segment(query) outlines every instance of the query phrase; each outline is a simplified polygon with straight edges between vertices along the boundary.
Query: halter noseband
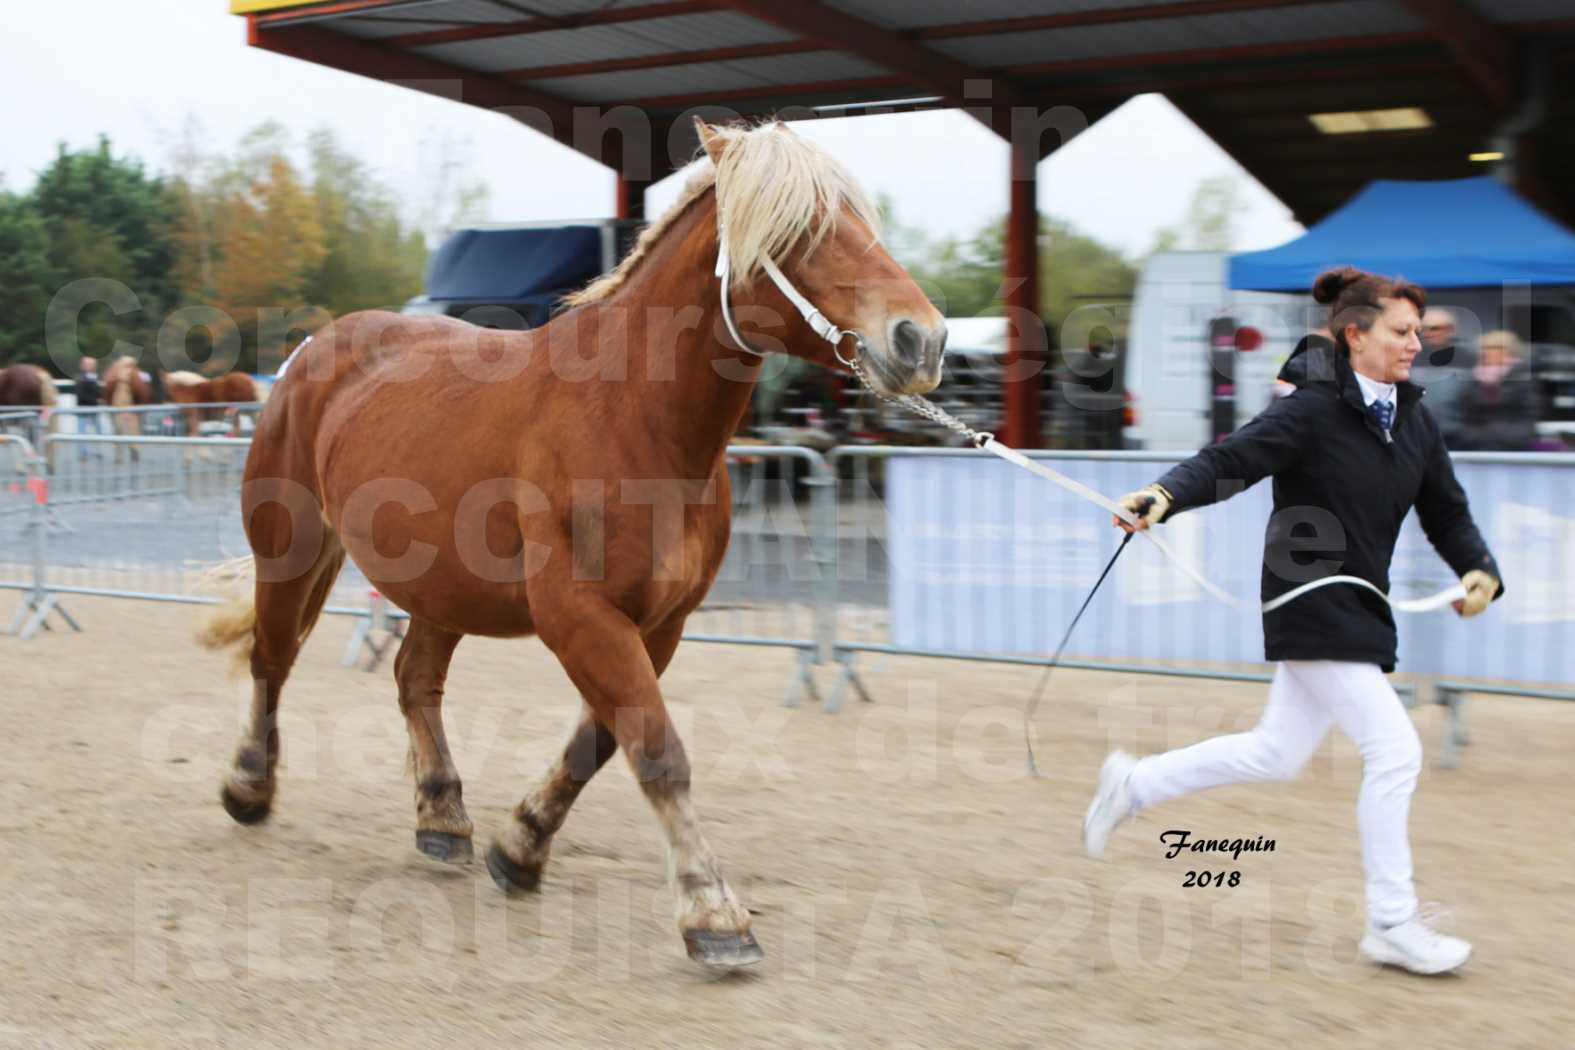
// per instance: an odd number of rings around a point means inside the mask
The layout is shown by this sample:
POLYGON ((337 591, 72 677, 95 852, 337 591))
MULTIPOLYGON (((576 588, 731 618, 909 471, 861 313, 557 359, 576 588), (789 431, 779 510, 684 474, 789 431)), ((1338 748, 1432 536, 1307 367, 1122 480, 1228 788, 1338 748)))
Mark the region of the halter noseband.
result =
MULTIPOLYGON (((834 354, 839 362, 850 368, 856 367, 858 352, 866 346, 864 338, 855 330, 840 329, 793 286, 772 259, 764 258, 761 265, 769 278, 796 309, 817 335, 832 344, 834 354), (842 349, 843 339, 851 335, 855 341, 852 357, 844 357, 842 349)), ((718 224, 719 245, 717 259, 716 274, 720 281, 720 293, 723 318, 729 334, 738 348, 763 360, 767 353, 752 347, 744 340, 733 319, 730 300, 730 261, 725 227, 718 224)))

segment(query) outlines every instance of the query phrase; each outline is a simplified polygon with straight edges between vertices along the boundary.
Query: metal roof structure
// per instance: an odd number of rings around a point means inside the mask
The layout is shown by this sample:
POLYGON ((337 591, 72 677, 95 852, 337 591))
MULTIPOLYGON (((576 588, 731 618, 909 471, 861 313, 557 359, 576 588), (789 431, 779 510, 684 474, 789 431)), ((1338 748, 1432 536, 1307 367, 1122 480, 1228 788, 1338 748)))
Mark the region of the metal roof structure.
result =
MULTIPOLYGON (((1375 179, 1461 178, 1485 173, 1472 154, 1498 153, 1497 173, 1542 210, 1568 223, 1575 220, 1575 11, 1571 0, 231 0, 232 11, 246 16, 251 45, 500 111, 615 169, 619 217, 643 217, 645 188, 694 156, 693 115, 711 120, 770 115, 788 119, 958 107, 1008 141, 1010 189, 1005 258, 1007 307, 1038 315, 1037 162, 1134 95, 1161 92, 1310 226, 1375 179)), ((1003 382, 1005 417, 999 433, 1016 448, 1039 444, 1041 403, 1034 371, 1003 382)), ((1008 339, 1008 362, 1038 353, 1016 325, 1008 339)))
POLYGON ((1575 5, 1567 0, 731 0, 232 0, 255 46, 506 112, 644 183, 663 176, 694 147, 685 114, 799 117, 960 106, 1008 137, 1014 108, 1044 115, 1037 147, 1042 158, 1083 118, 1090 124, 1136 93, 1162 92, 1306 223, 1317 221, 1375 178, 1457 178, 1485 173, 1469 155, 1497 149, 1512 155, 1514 185, 1526 196, 1565 222, 1575 218, 1575 5), (1410 110, 1423 112, 1428 125, 1336 135, 1319 131, 1310 114, 1410 110), (642 120, 651 127, 651 157, 628 153, 620 135, 603 132, 642 120))

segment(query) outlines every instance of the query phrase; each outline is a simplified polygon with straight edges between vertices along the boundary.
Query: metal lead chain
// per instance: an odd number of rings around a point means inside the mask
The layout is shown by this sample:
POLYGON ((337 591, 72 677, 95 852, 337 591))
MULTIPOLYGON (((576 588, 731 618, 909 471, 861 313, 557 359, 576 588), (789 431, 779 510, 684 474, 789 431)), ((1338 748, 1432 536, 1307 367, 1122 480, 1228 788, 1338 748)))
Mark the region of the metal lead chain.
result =
POLYGON ((868 392, 881 401, 895 405, 947 428, 963 437, 976 448, 982 448, 995 437, 992 433, 975 430, 920 395, 892 395, 881 392, 871 382, 859 358, 858 350, 863 346, 862 339, 851 358, 844 358, 838 349, 837 356, 851 371, 868 392))

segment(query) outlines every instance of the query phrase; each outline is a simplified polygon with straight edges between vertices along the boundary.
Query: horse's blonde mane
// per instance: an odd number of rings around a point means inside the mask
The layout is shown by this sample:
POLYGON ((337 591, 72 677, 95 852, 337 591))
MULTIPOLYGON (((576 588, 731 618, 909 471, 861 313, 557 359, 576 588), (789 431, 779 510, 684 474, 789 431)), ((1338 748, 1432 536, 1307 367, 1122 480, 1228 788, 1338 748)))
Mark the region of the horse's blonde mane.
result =
POLYGON ((766 259, 778 260, 800 243, 809 252, 834 229, 843 208, 851 212, 878 234, 878 212, 862 189, 828 152, 777 122, 753 127, 715 127, 710 130, 724 139, 720 165, 710 165, 691 177, 677 201, 640 235, 634 248, 618 267, 564 300, 571 307, 604 299, 620 289, 657 240, 707 191, 715 190, 720 221, 726 232, 732 282, 739 285, 751 281, 766 259))
POLYGON ((129 380, 138 369, 137 360, 134 356, 128 354, 116 358, 104 371, 102 381, 105 386, 120 379, 129 380))
POLYGON ((173 371, 165 374, 164 379, 166 386, 194 386, 202 384, 209 380, 197 373, 189 371, 173 371))

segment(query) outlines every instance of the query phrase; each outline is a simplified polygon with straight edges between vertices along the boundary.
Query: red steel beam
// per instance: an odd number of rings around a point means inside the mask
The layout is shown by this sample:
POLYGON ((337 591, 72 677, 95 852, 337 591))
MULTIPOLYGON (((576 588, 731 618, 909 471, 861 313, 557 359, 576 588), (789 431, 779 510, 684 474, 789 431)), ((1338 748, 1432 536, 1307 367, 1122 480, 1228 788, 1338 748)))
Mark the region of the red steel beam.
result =
POLYGON ((606 108, 627 105, 639 108, 661 109, 704 105, 710 103, 724 103, 735 100, 745 100, 783 96, 791 102, 792 97, 876 89, 899 88, 918 89, 909 78, 898 76, 873 77, 780 85, 763 85, 717 92, 689 93, 630 99, 615 103, 603 103, 606 108))
POLYGON ((1516 66, 1514 47, 1506 35, 1495 25, 1464 4, 1449 0, 1398 0, 1401 6, 1428 24, 1437 40, 1464 70, 1474 84, 1494 107, 1501 111, 1509 108, 1517 94, 1512 73, 1516 66))
POLYGON ((983 122, 988 122, 990 107, 1011 107, 1025 104, 1015 84, 927 48, 912 39, 813 0, 799 0, 789 3, 778 0, 728 0, 728 5, 755 18, 793 32, 806 39, 817 41, 828 49, 858 56, 960 105, 983 122), (989 81, 992 86, 989 99, 964 98, 964 82, 972 80, 989 81))
POLYGON ((1064 29, 1152 20, 1308 5, 1326 0, 1195 0, 1191 2, 1163 4, 1152 3, 1120 8, 935 25, 915 29, 908 35, 917 40, 941 39, 1058 29, 1064 29))
POLYGON ((1023 145, 1015 145, 1009 168, 1010 184, 1005 253, 1006 304, 1016 314, 1008 326, 1007 352, 1002 364, 1014 378, 1003 383, 1004 421, 1004 442, 1015 448, 1034 448, 1040 444, 1041 422, 1040 418, 1045 360, 1033 360, 1026 352, 1040 341, 1024 331, 1024 325, 1039 321, 1037 174, 1037 153, 1023 145))
POLYGON ((662 53, 613 59, 515 69, 496 74, 511 80, 531 80, 656 68, 664 68, 690 64, 795 54, 826 50, 821 44, 811 41, 798 40, 784 42, 662 53))
MULTIPOLYGON (((1313 67, 1234 69, 1124 79, 1107 83, 1071 85, 1079 95, 1090 97, 1129 97, 1136 94, 1205 91, 1231 87, 1249 87, 1318 81, 1344 81, 1371 74, 1370 67, 1357 68, 1349 65, 1313 67)), ((1428 75, 1448 75, 1457 68, 1444 59, 1385 64, 1385 77, 1419 74, 1428 75)))
POLYGON ((1412 33, 1338 39, 1329 38, 1165 52, 1154 52, 1087 59, 1036 63, 1007 67, 1003 72, 1012 77, 1039 78, 1103 72, 1163 65, 1222 63, 1307 56, 1355 50, 1389 49, 1434 42, 1430 33, 1412 33))
POLYGON ((381 8, 397 8, 410 5, 416 0, 335 0, 306 6, 274 11, 258 12, 247 15, 248 20, 260 25, 270 25, 295 22, 299 20, 313 20, 364 13, 381 8))
MULTIPOLYGON (((248 18, 248 42, 253 46, 325 66, 382 80, 401 81, 402 85, 419 89, 420 80, 459 84, 461 102, 505 111, 510 107, 531 107, 544 113, 551 122, 550 133, 557 141, 573 146, 572 105, 560 97, 504 79, 412 53, 392 49, 383 44, 311 26, 288 26, 264 29, 253 15, 248 18)), ((607 158, 596 156, 597 161, 607 163, 607 158)))
POLYGON ((615 191, 615 214, 618 219, 646 219, 646 193, 650 183, 645 181, 629 179, 621 174, 617 176, 615 191))
POLYGON ((632 7, 597 10, 575 15, 545 16, 487 26, 468 26, 445 30, 424 31, 383 38, 384 42, 397 47, 425 46, 522 35, 557 30, 568 30, 589 26, 634 22, 713 11, 723 6, 716 0, 674 0, 670 2, 653 3, 632 7))

